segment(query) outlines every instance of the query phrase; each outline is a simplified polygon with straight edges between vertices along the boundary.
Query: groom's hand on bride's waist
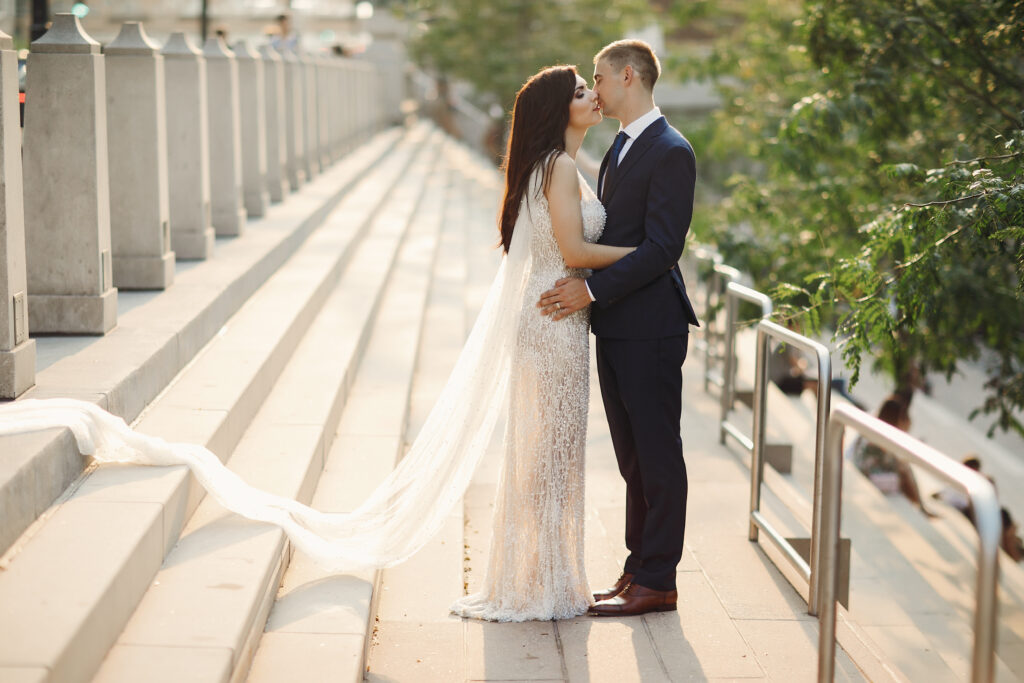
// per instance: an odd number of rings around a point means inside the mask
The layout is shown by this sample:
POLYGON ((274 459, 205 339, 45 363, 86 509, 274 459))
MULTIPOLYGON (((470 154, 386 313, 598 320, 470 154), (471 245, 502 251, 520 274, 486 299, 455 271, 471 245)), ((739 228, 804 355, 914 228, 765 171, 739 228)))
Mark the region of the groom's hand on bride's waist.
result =
POLYGON ((584 308, 590 304, 592 300, 584 280, 580 278, 564 278, 557 281, 554 288, 543 293, 536 305, 541 309, 541 314, 553 316, 553 320, 561 320, 571 314, 584 308))

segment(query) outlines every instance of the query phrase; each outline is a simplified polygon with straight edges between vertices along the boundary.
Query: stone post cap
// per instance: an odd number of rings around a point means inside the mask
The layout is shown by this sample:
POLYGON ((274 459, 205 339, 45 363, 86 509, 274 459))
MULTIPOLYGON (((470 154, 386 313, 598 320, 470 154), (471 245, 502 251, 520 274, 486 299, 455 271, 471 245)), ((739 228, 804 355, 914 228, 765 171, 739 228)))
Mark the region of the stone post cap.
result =
POLYGON ((72 53, 99 54, 101 50, 100 44, 89 36, 82 27, 78 18, 71 13, 59 13, 54 15, 52 26, 46 33, 31 44, 30 48, 32 52, 47 53, 72 53))
POLYGON ((240 59, 253 60, 261 59, 261 55, 251 48, 247 40, 241 38, 230 47, 236 58, 240 59))
POLYGON ((159 46, 149 38, 141 22, 125 22, 118 36, 102 50, 105 54, 124 55, 156 55, 159 51, 159 46))
POLYGON ((283 57, 281 53, 270 43, 267 43, 262 45, 257 49, 265 61, 282 61, 283 57))
POLYGON ((234 54, 228 48, 222 37, 214 35, 207 38, 206 42, 203 46, 202 51, 203 56, 209 59, 235 59, 234 54))
POLYGON ((0 30, 0 50, 12 50, 14 47, 14 45, 12 37, 0 30))
POLYGON ((173 32, 169 38, 160 53, 166 57, 179 57, 183 56, 192 58, 203 55, 191 40, 185 32, 173 32))

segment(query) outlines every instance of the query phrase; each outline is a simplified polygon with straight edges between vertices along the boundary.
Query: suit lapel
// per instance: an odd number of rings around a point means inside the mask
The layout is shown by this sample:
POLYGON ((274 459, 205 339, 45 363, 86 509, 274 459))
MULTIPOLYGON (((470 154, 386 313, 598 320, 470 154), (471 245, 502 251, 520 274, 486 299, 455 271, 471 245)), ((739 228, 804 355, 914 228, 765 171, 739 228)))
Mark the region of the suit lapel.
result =
POLYGON ((601 163, 598 178, 598 183, 597 194, 598 198, 602 198, 603 185, 605 173, 609 163, 611 151, 611 147, 609 147, 605 154, 601 163))
MULTIPOLYGON (((599 195, 606 206, 613 195, 620 181, 650 148, 655 140, 668 128, 666 119, 661 117, 648 126, 633 143, 616 171, 614 182, 608 188, 606 193, 599 195)), ((606 153, 605 160, 602 164, 602 176, 607 163, 608 157, 606 153)))

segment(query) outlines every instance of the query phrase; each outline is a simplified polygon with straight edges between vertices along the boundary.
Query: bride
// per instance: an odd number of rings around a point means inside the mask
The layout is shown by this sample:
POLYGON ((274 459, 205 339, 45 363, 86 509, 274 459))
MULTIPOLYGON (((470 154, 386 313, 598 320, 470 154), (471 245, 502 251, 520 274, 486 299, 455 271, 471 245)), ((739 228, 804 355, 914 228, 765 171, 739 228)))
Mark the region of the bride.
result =
POLYGON ((604 230, 604 206, 579 175, 574 160, 588 128, 602 120, 596 95, 573 67, 551 67, 530 78, 517 94, 506 158, 505 191, 500 219, 502 243, 511 257, 517 240, 528 240, 528 268, 515 331, 503 465, 497 495, 489 562, 482 591, 457 601, 451 611, 464 616, 500 621, 564 619, 585 613, 593 600, 585 575, 583 551, 584 491, 584 454, 589 393, 589 310, 583 309, 558 322, 540 314, 534 302, 560 278, 582 275, 578 269, 607 267, 634 249, 593 244, 604 230))
POLYGON ((573 161, 588 128, 602 120, 598 99, 572 66, 546 68, 528 80, 517 95, 507 153, 505 190, 500 219, 503 259, 479 315, 447 383, 404 459, 358 509, 350 513, 321 513, 295 501, 251 488, 202 445, 169 442, 133 431, 120 419, 89 403, 70 399, 21 400, 0 407, 0 436, 63 426, 71 429, 80 452, 99 461, 163 466, 185 464, 220 505, 248 518, 280 525, 296 548, 331 572, 397 565, 421 548, 439 529, 450 511, 462 498, 506 399, 509 409, 505 438, 505 460, 498 490, 490 559, 482 592, 457 600, 451 611, 464 616, 501 621, 566 618, 584 613, 592 602, 583 567, 584 453, 589 386, 588 317, 585 309, 560 321, 541 315, 534 302, 560 278, 612 264, 633 249, 593 244, 604 229, 604 207, 581 178, 573 161))

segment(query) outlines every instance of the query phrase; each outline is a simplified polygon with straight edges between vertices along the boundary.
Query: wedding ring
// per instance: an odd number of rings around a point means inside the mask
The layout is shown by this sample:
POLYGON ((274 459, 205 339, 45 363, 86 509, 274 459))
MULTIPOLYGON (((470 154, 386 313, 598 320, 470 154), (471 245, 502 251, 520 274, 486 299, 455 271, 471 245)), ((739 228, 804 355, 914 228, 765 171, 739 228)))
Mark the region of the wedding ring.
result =
POLYGON ((557 311, 561 309, 561 304, 560 302, 556 302, 555 306, 557 311))

